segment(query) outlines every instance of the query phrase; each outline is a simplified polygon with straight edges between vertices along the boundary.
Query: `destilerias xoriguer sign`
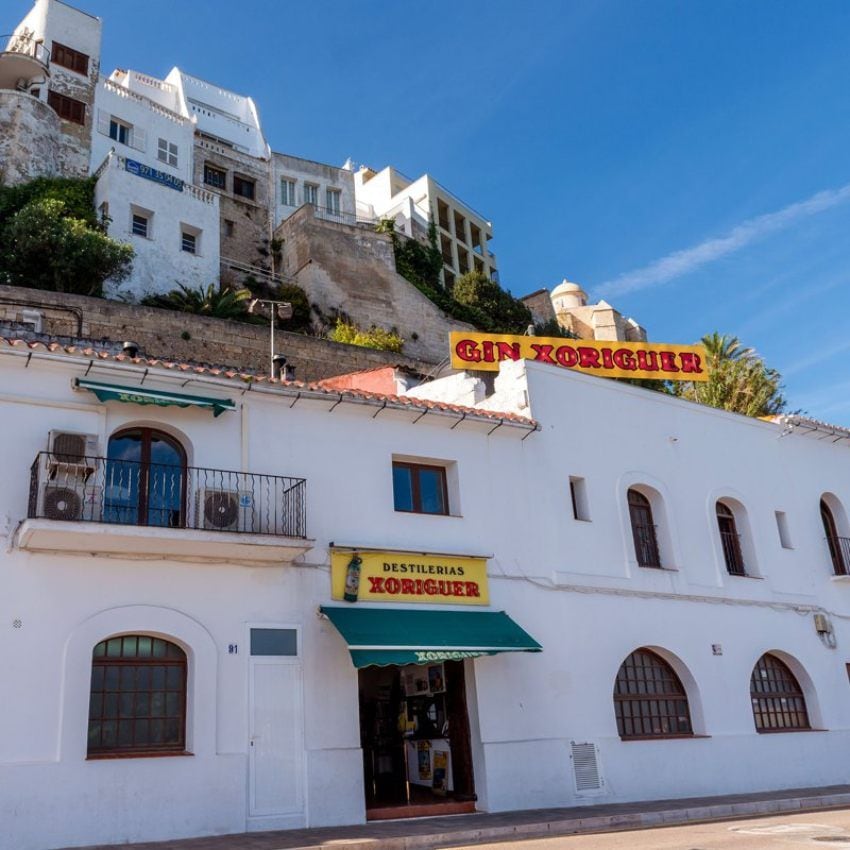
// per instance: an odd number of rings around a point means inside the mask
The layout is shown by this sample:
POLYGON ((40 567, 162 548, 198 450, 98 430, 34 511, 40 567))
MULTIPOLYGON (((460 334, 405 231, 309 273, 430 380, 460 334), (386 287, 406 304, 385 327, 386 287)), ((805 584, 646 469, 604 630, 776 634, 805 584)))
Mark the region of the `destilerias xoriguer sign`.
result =
POLYGON ((591 374, 617 378, 635 378, 680 381, 707 381, 709 377, 705 364, 705 351, 702 346, 694 345, 687 346, 648 342, 591 341, 557 338, 480 333, 452 332, 450 336, 452 368, 498 371, 500 361, 525 359, 591 374))
POLYGON ((364 551, 336 550, 331 552, 332 598, 336 600, 378 602, 448 604, 453 605, 488 605, 489 599, 485 558, 386 551, 364 551))

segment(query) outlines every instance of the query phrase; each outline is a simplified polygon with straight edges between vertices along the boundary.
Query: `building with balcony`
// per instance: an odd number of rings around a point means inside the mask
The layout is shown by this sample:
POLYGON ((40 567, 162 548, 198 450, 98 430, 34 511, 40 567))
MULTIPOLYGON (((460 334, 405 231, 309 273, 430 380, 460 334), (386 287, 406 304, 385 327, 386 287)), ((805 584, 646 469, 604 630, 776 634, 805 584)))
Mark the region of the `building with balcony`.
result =
POLYGON ((5 45, 0 55, 0 179, 8 185, 26 181, 38 176, 83 176, 87 175, 90 156, 94 91, 99 72, 101 20, 56 0, 37 0, 32 9, 9 36, 0 36, 0 44, 5 45))
POLYGON ((0 495, 0 568, 2 575, 0 663, 7 695, 0 733, 0 808, 11 846, 24 850, 362 822, 375 818, 555 807, 835 785, 844 781, 850 730, 846 709, 850 606, 848 576, 850 431, 796 416, 763 422, 546 364, 507 361, 491 385, 468 373, 418 384, 388 368, 309 385, 93 347, 30 340, 0 339, 0 414, 6 424, 0 454, 6 483, 0 495))
POLYGON ((457 277, 472 271, 478 271, 493 279, 498 279, 495 256, 490 249, 492 234, 492 224, 426 174, 415 180, 410 179, 393 167, 387 167, 378 172, 363 165, 354 175, 357 213, 365 218, 394 220, 396 229, 411 238, 426 239, 431 222, 436 225, 438 244, 444 260, 443 273, 444 286, 450 288, 457 277))

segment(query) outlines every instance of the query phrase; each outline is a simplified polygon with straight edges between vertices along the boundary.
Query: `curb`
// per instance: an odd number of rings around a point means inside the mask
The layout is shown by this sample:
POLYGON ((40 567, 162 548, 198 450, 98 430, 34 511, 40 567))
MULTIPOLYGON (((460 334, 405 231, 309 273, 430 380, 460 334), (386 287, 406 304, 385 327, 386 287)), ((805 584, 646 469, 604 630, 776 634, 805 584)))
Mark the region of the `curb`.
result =
MULTIPOLYGON (((487 827, 428 834, 372 839, 337 839, 332 842, 335 848, 358 848, 362 850, 428 850, 432 848, 577 834, 632 830, 752 817, 791 812, 803 812, 831 808, 850 808, 850 793, 830 795, 699 806, 640 813, 627 813, 562 819, 510 826, 487 827)), ((323 845, 305 845, 287 850, 319 850, 323 845)))

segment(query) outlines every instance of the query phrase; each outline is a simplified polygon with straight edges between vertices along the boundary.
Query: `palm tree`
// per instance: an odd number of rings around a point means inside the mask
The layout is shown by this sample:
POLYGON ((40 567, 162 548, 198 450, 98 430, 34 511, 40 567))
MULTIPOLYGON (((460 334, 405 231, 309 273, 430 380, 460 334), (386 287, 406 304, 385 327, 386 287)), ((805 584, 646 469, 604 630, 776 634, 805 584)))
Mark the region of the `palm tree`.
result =
POLYGON ((680 397, 725 410, 755 417, 771 416, 782 412, 786 406, 780 373, 768 367, 754 349, 744 346, 737 337, 714 332, 703 337, 701 341, 706 351, 706 363, 709 373, 709 380, 705 382, 691 382, 674 384, 673 392, 680 397))
POLYGON ((228 287, 221 289, 212 282, 206 289, 202 286, 194 288, 181 284, 175 289, 165 294, 148 296, 142 299, 142 304, 183 312, 225 319, 243 319, 246 315, 246 302, 252 297, 248 289, 235 289, 228 287))

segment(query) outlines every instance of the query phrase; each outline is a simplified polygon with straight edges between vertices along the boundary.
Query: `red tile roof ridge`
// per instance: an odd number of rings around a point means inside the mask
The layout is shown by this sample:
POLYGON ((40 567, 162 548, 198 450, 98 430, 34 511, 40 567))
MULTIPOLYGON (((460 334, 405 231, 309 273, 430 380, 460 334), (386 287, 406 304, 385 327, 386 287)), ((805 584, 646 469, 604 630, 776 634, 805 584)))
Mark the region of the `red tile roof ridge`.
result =
POLYGON ((540 426, 534 419, 509 412, 501 412, 421 398, 380 393, 353 388, 341 389, 323 387, 319 381, 307 383, 300 381, 279 379, 263 374, 258 374, 232 369, 180 361, 129 355, 90 348, 78 348, 74 345, 4 337, 0 336, 0 347, 27 348, 31 351, 45 350, 52 353, 59 352, 77 356, 94 357, 99 359, 164 369, 168 371, 193 372, 245 383, 263 383, 271 387, 275 386, 286 387, 340 398, 351 397, 371 401, 398 404, 429 410, 437 410, 494 421, 501 421, 532 426, 536 429, 540 426))

